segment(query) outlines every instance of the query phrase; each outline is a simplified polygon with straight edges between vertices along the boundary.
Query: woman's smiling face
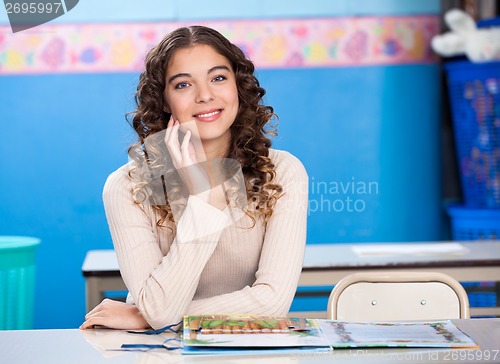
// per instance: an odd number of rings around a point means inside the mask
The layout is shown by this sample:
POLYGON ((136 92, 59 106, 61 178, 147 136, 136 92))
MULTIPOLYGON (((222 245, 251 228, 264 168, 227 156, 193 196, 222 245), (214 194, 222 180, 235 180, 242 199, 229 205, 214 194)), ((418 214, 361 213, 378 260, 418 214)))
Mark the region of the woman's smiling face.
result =
POLYGON ((166 84, 164 95, 168 107, 166 111, 172 114, 173 119, 178 121, 182 124, 190 121, 194 121, 202 142, 216 143, 226 147, 230 140, 230 128, 236 117, 239 105, 235 74, 229 62, 225 57, 218 53, 210 45, 198 44, 193 46, 177 50, 168 63, 166 75, 166 84))

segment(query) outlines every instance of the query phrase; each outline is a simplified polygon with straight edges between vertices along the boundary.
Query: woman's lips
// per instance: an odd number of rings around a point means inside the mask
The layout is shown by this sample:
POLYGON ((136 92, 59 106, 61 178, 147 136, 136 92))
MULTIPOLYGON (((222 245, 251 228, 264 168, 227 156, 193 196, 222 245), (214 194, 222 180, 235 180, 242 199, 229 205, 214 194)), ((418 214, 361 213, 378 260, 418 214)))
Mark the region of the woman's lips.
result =
POLYGON ((221 109, 213 109, 215 110, 210 110, 200 113, 194 115, 194 119, 204 122, 210 122, 214 121, 219 118, 223 110, 221 109))

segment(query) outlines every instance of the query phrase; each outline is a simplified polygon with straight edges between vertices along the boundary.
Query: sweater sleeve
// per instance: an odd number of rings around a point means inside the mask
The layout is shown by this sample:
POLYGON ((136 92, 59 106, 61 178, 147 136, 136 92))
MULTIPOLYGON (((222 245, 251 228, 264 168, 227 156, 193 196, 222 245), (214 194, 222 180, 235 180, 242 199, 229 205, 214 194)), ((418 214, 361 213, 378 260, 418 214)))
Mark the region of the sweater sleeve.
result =
POLYGON ((228 216, 223 212, 193 196, 189 197, 186 208, 177 226, 177 235, 173 242, 167 255, 163 256, 157 241, 155 221, 149 216, 145 209, 150 208, 134 203, 131 197, 132 184, 125 167, 111 174, 106 182, 103 193, 104 206, 122 277, 137 307, 148 323, 155 329, 178 321, 186 311, 194 296, 201 273, 216 247, 222 232, 230 222, 228 216))
POLYGON ((287 152, 281 152, 283 158, 276 167, 276 172, 279 177, 279 182, 283 188, 284 194, 276 203, 273 214, 267 224, 264 240, 255 281, 252 286, 247 286, 240 290, 226 294, 193 301, 186 314, 232 313, 264 315, 287 315, 296 290, 302 267, 305 248, 307 217, 308 191, 308 176, 300 161, 287 152))

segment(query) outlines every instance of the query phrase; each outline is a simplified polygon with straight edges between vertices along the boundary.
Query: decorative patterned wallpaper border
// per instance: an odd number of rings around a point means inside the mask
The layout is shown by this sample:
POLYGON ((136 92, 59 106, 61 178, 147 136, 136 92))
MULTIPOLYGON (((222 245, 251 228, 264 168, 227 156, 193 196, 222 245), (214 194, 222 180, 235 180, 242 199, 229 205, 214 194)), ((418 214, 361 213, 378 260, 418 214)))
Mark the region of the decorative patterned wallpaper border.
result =
MULTIPOLYGON (((436 62, 437 58, 430 48, 430 39, 439 32, 439 16, 399 16, 395 17, 358 17, 272 20, 240 20, 199 22, 220 31, 234 43, 241 47, 258 68, 288 68, 374 65, 436 62)), ((45 25, 37 32, 28 31, 12 34, 9 26, 0 26, 0 74, 115 72, 133 72, 142 70, 145 53, 166 34, 178 27, 192 24, 180 22, 164 22, 160 23, 134 23, 45 25)))

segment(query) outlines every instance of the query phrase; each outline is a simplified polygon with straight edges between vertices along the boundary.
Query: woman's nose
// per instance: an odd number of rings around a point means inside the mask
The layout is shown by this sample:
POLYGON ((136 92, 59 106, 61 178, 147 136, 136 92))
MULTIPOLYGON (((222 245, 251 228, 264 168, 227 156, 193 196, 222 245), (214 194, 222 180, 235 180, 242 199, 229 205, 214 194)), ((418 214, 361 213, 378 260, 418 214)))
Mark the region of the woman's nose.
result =
POLYGON ((196 100, 194 100, 198 103, 204 103, 209 102, 214 100, 214 96, 212 91, 209 85, 199 85, 197 91, 196 100))

